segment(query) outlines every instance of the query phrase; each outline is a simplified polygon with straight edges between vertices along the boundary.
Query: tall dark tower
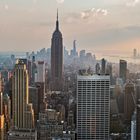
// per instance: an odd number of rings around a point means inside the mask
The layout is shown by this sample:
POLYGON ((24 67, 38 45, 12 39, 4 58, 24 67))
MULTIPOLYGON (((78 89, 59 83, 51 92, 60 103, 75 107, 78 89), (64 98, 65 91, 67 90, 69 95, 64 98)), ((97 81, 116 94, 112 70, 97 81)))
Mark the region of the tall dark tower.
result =
POLYGON ((51 79, 52 83, 51 86, 52 90, 53 90, 57 91, 62 90, 63 86, 63 41, 62 34, 59 29, 58 13, 58 10, 57 12, 56 28, 55 30, 52 37, 51 52, 51 79))
POLYGON ((101 71, 103 75, 106 74, 106 60, 104 58, 101 60, 102 70, 103 71, 101 71))
POLYGON ((119 71, 120 75, 119 73, 120 77, 120 79, 121 77, 124 83, 125 83, 127 79, 127 61, 123 60, 120 60, 120 73, 119 71))

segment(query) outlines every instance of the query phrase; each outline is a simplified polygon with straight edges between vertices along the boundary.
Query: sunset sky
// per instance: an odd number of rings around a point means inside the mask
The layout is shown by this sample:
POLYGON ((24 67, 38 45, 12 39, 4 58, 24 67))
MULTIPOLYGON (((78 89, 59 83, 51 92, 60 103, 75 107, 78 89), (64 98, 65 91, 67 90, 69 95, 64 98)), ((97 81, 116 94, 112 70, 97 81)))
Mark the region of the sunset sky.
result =
POLYGON ((0 52, 11 51, 36 51, 42 48, 47 48, 51 46, 51 37, 53 32, 55 28, 56 14, 57 8, 59 8, 59 14, 60 28, 63 35, 64 41, 64 45, 69 50, 72 46, 73 39, 77 40, 77 46, 78 50, 85 49, 94 53, 99 53, 108 55, 119 54, 121 55, 126 54, 130 54, 135 47, 140 51, 140 0, 0 0, 0 52))

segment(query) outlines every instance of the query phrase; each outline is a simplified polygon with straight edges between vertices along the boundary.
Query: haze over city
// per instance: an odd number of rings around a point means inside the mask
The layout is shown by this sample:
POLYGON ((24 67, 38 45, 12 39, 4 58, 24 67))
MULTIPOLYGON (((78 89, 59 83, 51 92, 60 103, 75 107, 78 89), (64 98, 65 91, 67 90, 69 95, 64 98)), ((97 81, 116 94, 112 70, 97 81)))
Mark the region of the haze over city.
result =
POLYGON ((42 48, 49 48, 51 45, 51 35, 53 31, 56 13, 56 9, 59 8, 59 19, 61 23, 61 30, 63 34, 64 41, 64 45, 68 49, 70 49, 72 45, 72 42, 75 38, 77 41, 77 48, 78 50, 87 48, 87 52, 88 51, 101 55, 121 55, 131 56, 134 48, 139 49, 140 45, 140 18, 138 13, 140 12, 140 4, 139 0, 85 0, 75 0, 13 0, 4 0, 0 2, 0 29, 1 33, 0 36, 0 40, 1 44, 0 49, 1 52, 12 51, 24 52, 33 50, 36 51, 42 48))

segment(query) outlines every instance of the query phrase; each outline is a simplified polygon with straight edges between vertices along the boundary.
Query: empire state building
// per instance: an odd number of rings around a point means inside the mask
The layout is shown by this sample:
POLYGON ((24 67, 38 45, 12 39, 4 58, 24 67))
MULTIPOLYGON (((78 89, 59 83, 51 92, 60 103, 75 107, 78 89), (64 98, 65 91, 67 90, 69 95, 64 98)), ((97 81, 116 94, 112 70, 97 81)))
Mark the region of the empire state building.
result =
POLYGON ((63 41, 62 34, 59 29, 59 24, 58 15, 58 11, 57 13, 56 28, 54 32, 52 37, 51 52, 51 79, 52 83, 51 81, 52 85, 51 83, 51 89, 55 91, 59 91, 62 90, 63 86, 63 41))

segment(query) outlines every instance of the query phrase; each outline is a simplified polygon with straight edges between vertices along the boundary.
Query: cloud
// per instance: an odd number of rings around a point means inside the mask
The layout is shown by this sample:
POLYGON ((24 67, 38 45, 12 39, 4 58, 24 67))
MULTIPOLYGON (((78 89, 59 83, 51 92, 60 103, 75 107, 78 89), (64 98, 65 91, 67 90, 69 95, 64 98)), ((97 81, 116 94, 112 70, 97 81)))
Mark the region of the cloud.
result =
POLYGON ((95 22, 95 18, 97 22, 97 19, 102 19, 102 17, 104 17, 108 15, 108 10, 99 8, 98 9, 92 8, 93 9, 85 10, 80 12, 74 13, 70 13, 66 15, 65 20, 67 23, 77 23, 81 22, 81 20, 87 21, 85 22, 87 23, 91 23, 95 22))
POLYGON ((0 4, 0 9, 6 11, 10 10, 9 9, 9 5, 7 3, 4 3, 0 4))
POLYGON ((78 21, 80 21, 78 20, 82 17, 80 17, 80 13, 70 13, 66 15, 64 19, 65 22, 66 20, 66 23, 74 23, 78 21))
POLYGON ((8 4, 5 4, 4 7, 5 10, 9 10, 9 8, 8 4))
POLYGON ((126 6, 131 7, 133 7, 137 5, 140 1, 140 0, 127 0, 126 6))
POLYGON ((64 3, 64 0, 55 0, 59 3, 64 3))
POLYGON ((105 9, 98 8, 100 9, 91 8, 93 9, 82 11, 81 14, 81 18, 83 19, 87 19, 100 16, 104 16, 108 15, 108 11, 105 9))

